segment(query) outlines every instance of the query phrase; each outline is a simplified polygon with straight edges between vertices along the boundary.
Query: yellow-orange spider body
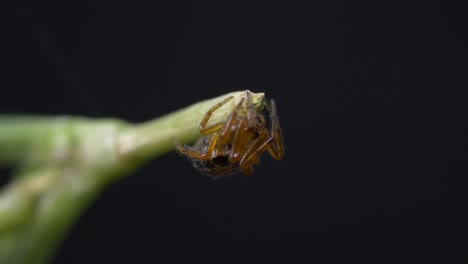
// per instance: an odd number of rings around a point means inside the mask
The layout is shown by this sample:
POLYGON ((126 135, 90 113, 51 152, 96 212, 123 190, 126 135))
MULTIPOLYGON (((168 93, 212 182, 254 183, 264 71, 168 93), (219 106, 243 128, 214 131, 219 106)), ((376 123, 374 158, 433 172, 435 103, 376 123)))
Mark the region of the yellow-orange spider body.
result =
POLYGON ((247 92, 245 97, 241 99, 227 119, 223 122, 217 123, 207 127, 207 123, 214 112, 234 97, 228 97, 208 110, 200 124, 200 133, 204 136, 197 141, 193 146, 176 146, 179 152, 189 157, 197 169, 206 174, 214 177, 233 174, 239 170, 246 175, 253 174, 253 165, 259 163, 259 156, 267 150, 273 158, 277 160, 282 158, 284 151, 282 140, 281 131, 275 102, 272 100, 269 102, 264 99, 262 103, 269 112, 269 128, 267 128, 267 122, 261 110, 258 110, 253 103, 250 92, 247 92))

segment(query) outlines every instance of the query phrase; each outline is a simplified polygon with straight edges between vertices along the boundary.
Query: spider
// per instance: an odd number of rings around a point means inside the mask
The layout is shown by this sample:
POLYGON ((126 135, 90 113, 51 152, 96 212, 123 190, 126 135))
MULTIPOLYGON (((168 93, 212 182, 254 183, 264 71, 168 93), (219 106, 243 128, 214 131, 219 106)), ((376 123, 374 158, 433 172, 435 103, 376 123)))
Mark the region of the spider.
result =
POLYGON ((240 170, 244 175, 251 175, 253 172, 253 165, 258 164, 260 155, 267 150, 274 159, 279 160, 283 157, 284 150, 278 116, 274 100, 267 101, 263 99, 262 103, 269 112, 269 120, 270 126, 269 130, 266 128, 267 122, 261 110, 258 110, 253 103, 251 93, 247 91, 246 96, 241 99, 227 119, 223 122, 217 123, 207 127, 207 123, 214 112, 233 98, 232 96, 225 99, 208 110, 200 124, 200 132, 203 136, 192 146, 188 146, 176 145, 177 150, 191 159, 194 166, 203 173, 215 177, 229 175, 233 174, 240 170))

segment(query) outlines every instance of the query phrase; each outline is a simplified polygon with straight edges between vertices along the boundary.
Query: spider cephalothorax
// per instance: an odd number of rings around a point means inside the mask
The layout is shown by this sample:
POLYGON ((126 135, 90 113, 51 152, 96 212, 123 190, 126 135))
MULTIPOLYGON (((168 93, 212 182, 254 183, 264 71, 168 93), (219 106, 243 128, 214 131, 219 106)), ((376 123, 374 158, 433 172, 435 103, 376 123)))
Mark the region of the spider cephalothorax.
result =
POLYGON ((269 112, 269 128, 267 128, 267 122, 262 112, 262 107, 260 109, 253 104, 251 94, 247 91, 245 97, 240 101, 226 120, 226 121, 207 127, 207 124, 213 112, 233 98, 232 96, 225 99, 210 109, 205 115, 200 124, 200 134, 206 135, 201 138, 192 146, 184 146, 178 145, 177 148, 181 153, 189 157, 192 161, 195 167, 204 173, 213 176, 229 175, 234 173, 239 170, 246 175, 252 174, 253 170, 253 165, 259 163, 259 156, 267 150, 273 158, 278 160, 282 158, 284 152, 283 147, 280 127, 275 102, 272 100, 269 102, 264 99, 262 103, 269 112))

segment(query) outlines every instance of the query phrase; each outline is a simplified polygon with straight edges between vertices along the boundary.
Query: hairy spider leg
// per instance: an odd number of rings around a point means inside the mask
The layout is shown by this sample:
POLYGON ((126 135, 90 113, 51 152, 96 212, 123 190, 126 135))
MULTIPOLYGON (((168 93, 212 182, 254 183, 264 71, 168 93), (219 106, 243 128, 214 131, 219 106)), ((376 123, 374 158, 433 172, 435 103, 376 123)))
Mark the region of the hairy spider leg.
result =
POLYGON ((210 140, 210 142, 204 154, 205 158, 210 158, 215 157, 217 153, 214 151, 215 149, 216 144, 219 137, 219 133, 217 132, 215 132, 212 136, 210 140))
POLYGON ((208 146, 204 153, 197 150, 191 149, 186 148, 180 145, 177 145, 176 148, 183 154, 199 159, 203 160, 207 160, 217 155, 213 152, 215 148, 219 135, 219 133, 215 132, 210 139, 210 141, 208 146))
POLYGON ((247 91, 247 103, 247 112, 245 117, 241 119, 238 126, 236 127, 234 136, 232 141, 231 152, 229 158, 230 161, 234 163, 239 162, 244 156, 246 152, 244 152, 248 149, 252 139, 254 137, 257 124, 257 116, 262 116, 257 114, 255 107, 252 102, 251 94, 247 91))
POLYGON ((268 145, 271 144, 271 139, 267 130, 263 128, 261 131, 258 131, 259 135, 249 146, 244 153, 243 157, 239 163, 239 165, 244 174, 249 175, 253 173, 253 164, 257 164, 259 161, 259 157, 265 150, 268 145))
POLYGON ((244 173, 247 175, 250 175, 253 171, 253 164, 257 164, 259 161, 258 157, 265 151, 266 147, 271 144, 271 138, 268 138, 262 145, 249 156, 245 161, 241 161, 239 165, 244 173))
POLYGON ((247 123, 245 119, 241 119, 241 120, 237 125, 235 128, 231 146, 231 151, 229 157, 230 162, 235 163, 237 163, 243 157, 239 154, 242 153, 242 149, 250 138, 245 136, 246 126, 247 128, 247 123))
POLYGON ((208 134, 213 132, 219 129, 223 126, 223 122, 219 122, 214 124, 209 127, 206 127, 207 124, 210 118, 215 111, 222 106, 232 99, 233 99, 233 96, 229 96, 209 109, 202 120, 200 124, 200 133, 203 134, 208 134))
POLYGON ((282 140, 282 136, 280 127, 279 123, 279 119, 277 114, 277 110, 275 102, 272 98, 270 101, 270 106, 266 105, 270 112, 271 131, 271 135, 273 143, 268 146, 268 150, 270 154, 274 159, 279 160, 283 157, 284 153, 284 148, 282 140))
MULTIPOLYGON (((246 117, 241 120, 241 123, 237 129, 233 142, 232 151, 230 157, 230 162, 238 162, 246 157, 251 150, 250 148, 255 146, 258 141, 254 138, 256 133, 259 133, 259 127, 263 128, 266 123, 266 121, 263 115, 258 113, 255 107, 251 101, 250 94, 247 94, 248 106, 249 108, 246 117)), ((258 158, 254 161, 258 163, 258 158)))
POLYGON ((266 121, 264 116, 260 114, 260 115, 255 116, 258 118, 258 122, 260 123, 260 126, 264 127, 266 125, 266 121))
POLYGON ((237 121, 237 117, 239 112, 240 111, 245 98, 242 98, 241 100, 230 115, 224 124, 223 128, 221 130, 219 142, 220 145, 225 144, 229 138, 231 134, 231 132, 236 125, 237 121))
MULTIPOLYGON (((241 134, 240 139, 234 141, 238 144, 238 149, 232 154, 236 155, 235 161, 240 161, 242 163, 249 155, 256 148, 261 145, 262 141, 269 137, 269 133, 264 127, 265 123, 265 119, 261 113, 259 114, 252 103, 250 94, 247 94, 248 109, 245 122, 245 126, 238 130, 241 134)), ((257 162, 258 158, 254 160, 257 162)))
POLYGON ((257 160, 253 159, 256 158, 260 156, 272 142, 272 138, 270 137, 269 133, 266 129, 262 128, 262 129, 258 131, 258 137, 251 143, 240 161, 241 166, 243 164, 253 163, 257 160))
POLYGON ((176 145, 177 150, 181 153, 188 156, 192 156, 199 159, 205 159, 205 153, 203 153, 193 149, 189 149, 181 145, 176 145))
POLYGON ((241 165, 240 168, 243 174, 247 176, 253 174, 253 165, 251 164, 247 164, 249 165, 241 165))

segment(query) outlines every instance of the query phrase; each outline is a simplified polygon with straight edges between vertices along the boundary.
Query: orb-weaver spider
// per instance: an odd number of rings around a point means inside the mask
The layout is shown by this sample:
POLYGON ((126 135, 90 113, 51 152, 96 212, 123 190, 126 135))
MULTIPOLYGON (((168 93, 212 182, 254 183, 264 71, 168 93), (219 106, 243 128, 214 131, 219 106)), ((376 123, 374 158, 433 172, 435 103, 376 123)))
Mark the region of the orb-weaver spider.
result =
POLYGON ((267 122, 261 111, 256 108, 252 101, 252 96, 248 90, 246 94, 236 106, 225 122, 221 122, 207 127, 207 123, 214 112, 233 98, 232 96, 225 99, 208 110, 200 124, 200 133, 205 136, 201 138, 192 146, 176 146, 179 152, 189 157, 192 161, 194 166, 202 172, 213 177, 233 174, 239 170, 246 175, 251 175, 253 172, 253 165, 258 164, 260 155, 267 150, 274 159, 279 160, 282 158, 284 151, 278 115, 274 100, 266 101, 265 99, 261 102, 270 113, 269 119, 270 129, 266 128, 267 122))

